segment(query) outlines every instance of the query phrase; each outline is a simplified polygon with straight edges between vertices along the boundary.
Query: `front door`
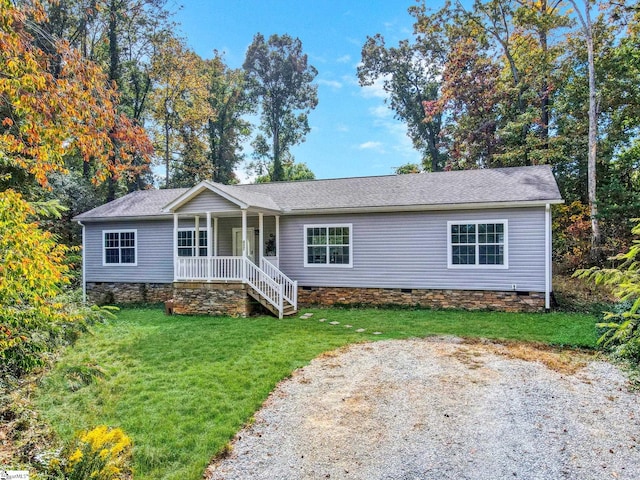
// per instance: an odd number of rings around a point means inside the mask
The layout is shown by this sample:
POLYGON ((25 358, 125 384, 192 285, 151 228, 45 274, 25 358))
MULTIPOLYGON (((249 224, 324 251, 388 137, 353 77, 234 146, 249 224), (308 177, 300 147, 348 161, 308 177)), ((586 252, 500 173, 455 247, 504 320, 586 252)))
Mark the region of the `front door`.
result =
MULTIPOLYGON (((233 240, 233 256, 242 256, 242 228, 232 228, 233 240)), ((255 263, 255 232, 254 228, 247 228, 247 255, 249 259, 255 263)))

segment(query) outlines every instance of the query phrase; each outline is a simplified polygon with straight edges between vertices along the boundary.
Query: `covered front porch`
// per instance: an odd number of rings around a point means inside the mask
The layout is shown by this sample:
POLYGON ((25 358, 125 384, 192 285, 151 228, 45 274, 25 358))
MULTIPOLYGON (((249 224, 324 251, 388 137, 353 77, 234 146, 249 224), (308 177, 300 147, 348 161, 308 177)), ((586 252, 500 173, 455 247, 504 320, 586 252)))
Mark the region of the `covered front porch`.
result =
POLYGON ((173 214, 173 234, 174 282, 242 283, 247 285, 247 293, 279 317, 297 311, 297 282, 290 279, 279 270, 280 217, 277 210, 253 205, 227 194, 218 187, 204 182, 167 207, 173 214))

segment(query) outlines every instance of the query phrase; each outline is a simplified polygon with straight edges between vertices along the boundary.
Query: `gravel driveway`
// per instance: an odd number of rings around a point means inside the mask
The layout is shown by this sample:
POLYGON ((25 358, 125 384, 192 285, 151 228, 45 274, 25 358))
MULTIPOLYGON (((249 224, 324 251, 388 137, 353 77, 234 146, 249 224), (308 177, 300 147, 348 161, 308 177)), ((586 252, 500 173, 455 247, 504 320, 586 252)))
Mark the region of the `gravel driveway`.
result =
MULTIPOLYGON (((573 372, 574 361, 554 371, 541 362, 518 359, 508 347, 492 344, 467 344, 453 337, 421 340, 385 341, 356 345, 320 357, 279 385, 255 417, 255 423, 238 434, 230 456, 209 468, 209 479, 485 479, 640 479, 640 395, 628 391, 624 375, 607 362, 587 361, 573 372)), ((540 352, 551 364, 562 361, 562 355, 540 352)))

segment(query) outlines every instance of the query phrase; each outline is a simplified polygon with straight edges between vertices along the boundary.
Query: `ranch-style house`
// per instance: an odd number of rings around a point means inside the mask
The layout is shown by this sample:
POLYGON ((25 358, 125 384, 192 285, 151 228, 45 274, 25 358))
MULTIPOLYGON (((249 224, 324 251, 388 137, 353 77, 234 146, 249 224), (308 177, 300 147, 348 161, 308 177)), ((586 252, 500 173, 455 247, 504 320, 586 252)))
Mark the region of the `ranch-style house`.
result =
POLYGON ((434 308, 492 309, 514 311, 542 311, 550 308, 552 285, 551 250, 551 205, 563 202, 550 166, 521 167, 244 185, 222 185, 205 180, 192 188, 149 190, 134 192, 74 217, 83 227, 83 288, 88 301, 101 303, 158 302, 172 301, 175 314, 217 314, 245 316, 261 305, 281 318, 308 304, 417 305, 434 308))

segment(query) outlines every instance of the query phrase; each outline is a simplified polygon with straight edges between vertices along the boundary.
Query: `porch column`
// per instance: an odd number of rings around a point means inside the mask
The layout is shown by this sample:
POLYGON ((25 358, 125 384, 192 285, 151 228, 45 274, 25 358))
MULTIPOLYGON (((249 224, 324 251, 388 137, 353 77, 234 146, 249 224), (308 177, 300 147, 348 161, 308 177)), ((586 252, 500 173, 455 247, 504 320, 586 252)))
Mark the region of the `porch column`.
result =
POLYGON ((200 232, 199 223, 199 219, 200 217, 196 215, 195 218, 194 244, 195 250, 195 257, 199 257, 199 230, 200 232))
POLYGON ((259 250, 260 261, 261 263, 264 255, 264 234, 263 213, 259 212, 259 245, 260 245, 259 250))
POLYGON ((242 258, 243 256, 242 263, 242 277, 244 282, 248 281, 247 280, 247 260, 246 262, 247 254, 247 212, 244 208, 242 211, 242 258))
POLYGON ((207 279, 211 281, 212 275, 212 262, 211 258, 212 254, 212 249, 211 226, 211 212, 207 210, 206 214, 207 248, 207 279))
POLYGON ((280 251, 279 242, 280 238, 279 219, 279 215, 275 216, 276 237, 275 241, 276 243, 276 258, 278 259, 278 263, 279 265, 280 251))
POLYGON ((175 212, 173 215, 174 219, 173 237, 173 241, 174 273, 174 281, 177 281, 178 262, 178 216, 175 212))
POLYGON ((217 251, 218 237, 218 219, 216 216, 214 219, 213 244, 213 256, 217 256, 218 255, 217 251))
POLYGON ((245 258, 247 255, 247 211, 243 209, 242 212, 242 254, 245 258))

